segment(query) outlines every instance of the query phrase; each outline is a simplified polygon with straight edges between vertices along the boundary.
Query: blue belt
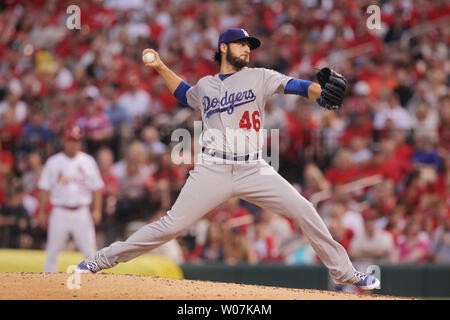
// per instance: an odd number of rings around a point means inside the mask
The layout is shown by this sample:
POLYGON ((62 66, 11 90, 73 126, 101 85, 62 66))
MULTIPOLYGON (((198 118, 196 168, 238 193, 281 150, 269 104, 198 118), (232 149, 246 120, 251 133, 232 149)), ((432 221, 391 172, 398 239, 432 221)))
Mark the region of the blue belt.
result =
POLYGON ((220 158, 224 160, 237 161, 259 160, 259 152, 257 152, 251 157, 249 154, 240 156, 230 155, 211 149, 203 147, 202 146, 202 151, 203 153, 211 156, 220 158))

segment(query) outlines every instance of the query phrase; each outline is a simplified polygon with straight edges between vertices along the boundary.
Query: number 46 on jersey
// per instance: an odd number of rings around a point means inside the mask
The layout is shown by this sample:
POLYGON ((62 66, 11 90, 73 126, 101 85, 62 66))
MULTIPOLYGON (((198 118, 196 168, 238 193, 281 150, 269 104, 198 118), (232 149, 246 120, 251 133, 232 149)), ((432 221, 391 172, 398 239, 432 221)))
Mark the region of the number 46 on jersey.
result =
POLYGON ((258 132, 259 131, 261 126, 260 119, 260 114, 258 110, 254 111, 250 117, 250 113, 247 109, 247 111, 245 111, 240 121, 239 126, 240 128, 244 128, 251 131, 252 126, 254 130, 258 132))

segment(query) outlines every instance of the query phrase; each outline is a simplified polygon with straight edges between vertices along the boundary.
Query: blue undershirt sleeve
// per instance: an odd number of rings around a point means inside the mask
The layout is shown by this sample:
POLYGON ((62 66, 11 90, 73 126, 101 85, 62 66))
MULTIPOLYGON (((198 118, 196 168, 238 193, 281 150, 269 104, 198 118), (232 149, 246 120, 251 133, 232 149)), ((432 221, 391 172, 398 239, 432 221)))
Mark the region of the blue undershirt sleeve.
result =
POLYGON ((286 85, 284 91, 285 94, 293 94, 300 95, 304 97, 308 98, 308 89, 310 85, 314 83, 314 82, 306 80, 298 79, 291 79, 286 85))
POLYGON ((187 106, 188 106, 187 97, 186 95, 187 91, 192 87, 188 83, 183 80, 174 92, 174 95, 177 100, 181 103, 187 106))

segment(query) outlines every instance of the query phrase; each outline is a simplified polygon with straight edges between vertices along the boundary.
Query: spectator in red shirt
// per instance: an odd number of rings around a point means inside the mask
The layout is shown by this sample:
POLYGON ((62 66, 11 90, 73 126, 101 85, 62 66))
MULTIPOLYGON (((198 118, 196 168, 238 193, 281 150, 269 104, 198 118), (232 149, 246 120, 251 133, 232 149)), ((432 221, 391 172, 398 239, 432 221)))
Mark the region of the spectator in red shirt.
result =
POLYGON ((86 99, 85 110, 85 115, 81 116, 77 121, 77 125, 85 132, 86 139, 87 151, 90 154, 96 154, 99 149, 103 146, 108 146, 111 144, 114 132, 111 124, 107 117, 102 112, 102 108, 98 100, 98 90, 94 87, 87 87, 85 90, 86 99))
POLYGON ((343 134, 340 140, 344 146, 349 146, 350 142, 354 136, 358 136, 362 138, 366 138, 368 139, 372 138, 372 134, 373 126, 372 122, 370 119, 369 114, 357 113, 353 114, 353 119, 350 123, 345 129, 343 134))
POLYGON ((307 149, 313 144, 314 130, 317 128, 318 124, 312 115, 312 107, 309 105, 303 105, 298 103, 293 111, 287 113, 287 124, 286 129, 287 137, 289 140, 289 150, 288 152, 292 160, 293 159, 297 159, 299 151, 307 152, 307 149))
POLYGON ((3 177, 7 176, 11 171, 13 167, 14 163, 14 159, 13 154, 9 151, 8 150, 4 150, 1 144, 0 145, 0 179, 3 177))
MULTIPOLYGON (((233 219, 237 219, 241 218, 242 222, 239 222, 237 228, 239 228, 242 233, 247 234, 249 230, 249 224, 252 220, 250 212, 243 206, 239 204, 239 199, 235 198, 232 198, 222 204, 217 210, 213 212, 213 219, 220 222, 224 222, 226 221, 233 224, 233 219)), ((234 228, 234 225, 230 226, 234 228)))
POLYGON ((413 147, 409 144, 406 142, 407 136, 407 131, 403 130, 393 130, 390 136, 389 135, 389 139, 395 142, 395 149, 394 153, 395 153, 394 157, 404 162, 408 162, 414 151, 413 147))
POLYGON ((397 80, 394 73, 394 68, 391 61, 385 61, 380 64, 376 66, 375 72, 371 74, 368 80, 367 80, 371 89, 370 90, 370 95, 374 98, 379 98, 383 99, 383 92, 390 92, 397 87, 397 80))
POLYGON ((418 215, 422 224, 423 231, 430 235, 438 228, 441 222, 441 215, 445 211, 447 207, 444 199, 430 190, 430 193, 423 194, 417 207, 415 208, 414 213, 418 215))
POLYGON ((420 200, 424 194, 429 193, 432 189, 432 184, 430 184, 430 181, 435 181, 435 171, 428 169, 423 170, 416 170, 409 174, 406 179, 403 191, 399 194, 399 198, 400 198, 414 211, 420 203, 420 200))
POLYGON ((398 261, 401 263, 424 263, 428 260, 429 254, 429 249, 430 243, 428 237, 421 233, 421 225, 417 217, 413 217, 407 224, 405 227, 404 234, 398 238, 398 242, 396 248, 397 249, 396 253, 398 257, 398 261))
POLYGON ((382 166, 383 171, 383 175, 388 179, 392 179, 396 184, 402 181, 408 173, 410 173, 413 169, 410 163, 405 158, 397 157, 396 151, 398 146, 396 143, 396 141, 389 138, 387 138, 380 141, 380 145, 382 150, 385 156, 385 160, 382 166))
POLYGON ((388 138, 386 138, 379 143, 378 150, 374 150, 374 154, 368 164, 361 169, 361 174, 364 176, 369 176, 377 174, 381 174, 387 179, 391 179, 397 184, 403 181, 406 177, 412 170, 411 164, 403 159, 396 156, 395 151, 396 148, 395 141, 388 138))
POLYGON ((152 105, 152 109, 155 109, 163 111, 172 111, 176 107, 178 103, 176 99, 166 87, 159 77, 154 82, 151 88, 152 105))
POLYGON ((3 150, 1 143, 0 146, 0 205, 4 202, 5 198, 5 191, 7 190, 8 184, 8 179, 9 179, 12 172, 13 167, 14 163, 14 159, 12 153, 6 150, 3 150))
POLYGON ((325 171, 325 176, 328 181, 333 184, 336 185, 348 183, 355 180, 359 177, 359 170, 357 166, 352 163, 351 158, 351 152, 347 149, 340 149, 336 155, 331 166, 325 171))

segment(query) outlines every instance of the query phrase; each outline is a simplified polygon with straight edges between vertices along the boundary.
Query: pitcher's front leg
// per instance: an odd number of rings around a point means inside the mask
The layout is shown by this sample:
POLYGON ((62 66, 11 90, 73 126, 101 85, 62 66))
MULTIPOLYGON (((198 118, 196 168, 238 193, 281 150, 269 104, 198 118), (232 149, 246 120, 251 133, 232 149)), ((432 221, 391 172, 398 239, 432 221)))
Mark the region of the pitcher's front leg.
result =
POLYGON ((321 260, 329 270, 331 275, 334 279, 347 280, 353 276, 355 269, 352 264, 344 247, 334 240, 325 224, 312 204, 299 193, 294 187, 267 164, 261 164, 254 169, 253 174, 246 174, 243 179, 239 181, 241 197, 262 207, 272 212, 291 218, 299 226, 314 250, 321 260))

